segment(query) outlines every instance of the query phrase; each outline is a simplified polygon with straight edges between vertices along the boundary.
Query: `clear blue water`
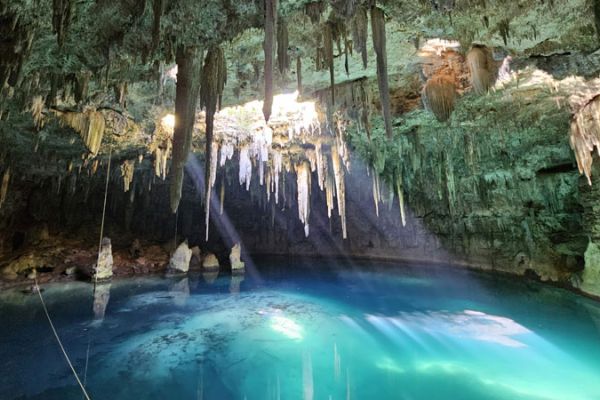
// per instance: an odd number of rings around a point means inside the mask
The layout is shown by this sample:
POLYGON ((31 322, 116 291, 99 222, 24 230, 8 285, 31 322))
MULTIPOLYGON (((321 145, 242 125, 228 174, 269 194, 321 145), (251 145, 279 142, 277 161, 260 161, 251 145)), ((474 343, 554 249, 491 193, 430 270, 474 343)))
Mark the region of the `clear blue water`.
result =
MULTIPOLYGON (((347 264, 335 269, 321 261, 295 268, 284 263, 262 267, 260 275, 240 277, 191 275, 187 278, 145 278, 114 281, 110 287, 110 298, 102 320, 102 307, 96 304, 97 319, 94 314, 92 285, 84 283, 46 285, 43 293, 58 331, 92 399, 221 399, 326 399, 458 399, 462 400, 507 399, 600 399, 600 304, 556 288, 457 270, 347 264)), ((0 293, 0 399, 83 399, 80 391, 52 335, 37 297, 14 291, 0 293)))

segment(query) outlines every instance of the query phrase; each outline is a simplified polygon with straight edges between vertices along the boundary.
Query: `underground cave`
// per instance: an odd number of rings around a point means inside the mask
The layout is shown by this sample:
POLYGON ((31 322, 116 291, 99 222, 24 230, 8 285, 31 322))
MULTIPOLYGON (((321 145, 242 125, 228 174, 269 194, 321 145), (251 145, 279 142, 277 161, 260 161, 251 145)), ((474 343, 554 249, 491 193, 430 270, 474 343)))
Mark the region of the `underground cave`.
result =
POLYGON ((0 400, 182 400, 335 400, 599 400, 600 395, 600 0, 0 0, 0 400))

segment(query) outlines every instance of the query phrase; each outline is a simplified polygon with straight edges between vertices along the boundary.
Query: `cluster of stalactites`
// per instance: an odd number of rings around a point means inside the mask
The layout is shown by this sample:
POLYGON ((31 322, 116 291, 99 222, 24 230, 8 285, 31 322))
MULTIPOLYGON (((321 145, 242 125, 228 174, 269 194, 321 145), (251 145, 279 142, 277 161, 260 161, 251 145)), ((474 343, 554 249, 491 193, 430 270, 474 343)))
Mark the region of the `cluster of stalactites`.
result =
POLYGON ((440 121, 447 121, 450 117, 455 106, 456 90, 455 82, 452 75, 438 74, 429 79, 425 85, 423 92, 423 98, 425 105, 436 117, 440 121))
POLYGON ((580 173, 585 175, 590 185, 592 184, 591 178, 594 147, 600 156, 600 96, 596 96, 576 113, 572 119, 570 129, 570 144, 575 154, 580 173))
POLYGON ((135 160, 125 160, 121 165, 120 170, 123 178, 124 188, 124 192, 129 192, 131 187, 131 183, 133 182, 135 166, 135 160))
POLYGON ((81 112, 65 111, 55 111, 62 123, 72 128, 80 135, 89 151, 94 155, 98 154, 104 134, 106 122, 104 116, 101 112, 94 109, 88 109, 81 112))
POLYGON ((468 53, 466 59, 470 74, 471 84, 474 92, 479 95, 486 94, 493 85, 496 77, 496 69, 491 50, 484 46, 478 45, 474 45, 468 53))

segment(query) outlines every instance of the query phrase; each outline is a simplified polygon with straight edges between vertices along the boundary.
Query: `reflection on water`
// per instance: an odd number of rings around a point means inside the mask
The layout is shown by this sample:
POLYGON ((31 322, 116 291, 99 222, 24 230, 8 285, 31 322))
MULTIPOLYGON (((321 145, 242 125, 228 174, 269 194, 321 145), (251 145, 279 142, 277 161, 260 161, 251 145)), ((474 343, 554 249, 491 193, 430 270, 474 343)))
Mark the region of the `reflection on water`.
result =
MULTIPOLYGON (((420 273, 404 274, 337 272, 321 273, 310 270, 310 280, 283 274, 275 279, 264 273, 260 284, 248 276, 194 276, 168 279, 148 278, 113 282, 95 288, 86 284, 48 285, 44 294, 55 323, 78 372, 86 377, 86 386, 94 399, 448 399, 583 399, 600 399, 600 337, 597 325, 598 304, 559 290, 501 282, 465 273, 451 275, 420 273), (103 323, 90 329, 90 322, 103 317, 103 323)), ((1 355, 0 394, 1 399, 81 399, 81 395, 52 337, 35 297, 12 292, 0 293, 0 325, 11 328, 0 331, 1 355)))

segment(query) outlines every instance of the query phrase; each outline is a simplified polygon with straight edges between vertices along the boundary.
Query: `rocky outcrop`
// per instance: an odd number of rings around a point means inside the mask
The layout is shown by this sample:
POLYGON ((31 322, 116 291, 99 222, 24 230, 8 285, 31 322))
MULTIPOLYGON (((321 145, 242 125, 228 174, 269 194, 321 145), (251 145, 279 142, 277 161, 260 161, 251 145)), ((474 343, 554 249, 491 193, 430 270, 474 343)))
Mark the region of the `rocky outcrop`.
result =
POLYGON ((232 273, 243 273, 245 267, 245 263, 241 261, 241 247, 239 243, 237 243, 232 247, 231 252, 229 257, 232 270, 232 273))
POLYGON ((192 257, 192 251, 189 247, 187 241, 183 241, 177 248, 171 257, 168 268, 170 273, 187 273, 189 269, 191 257, 192 257))
POLYGON ((211 253, 208 253, 203 257, 202 262, 202 268, 205 270, 210 270, 219 269, 219 262, 215 254, 211 253))

